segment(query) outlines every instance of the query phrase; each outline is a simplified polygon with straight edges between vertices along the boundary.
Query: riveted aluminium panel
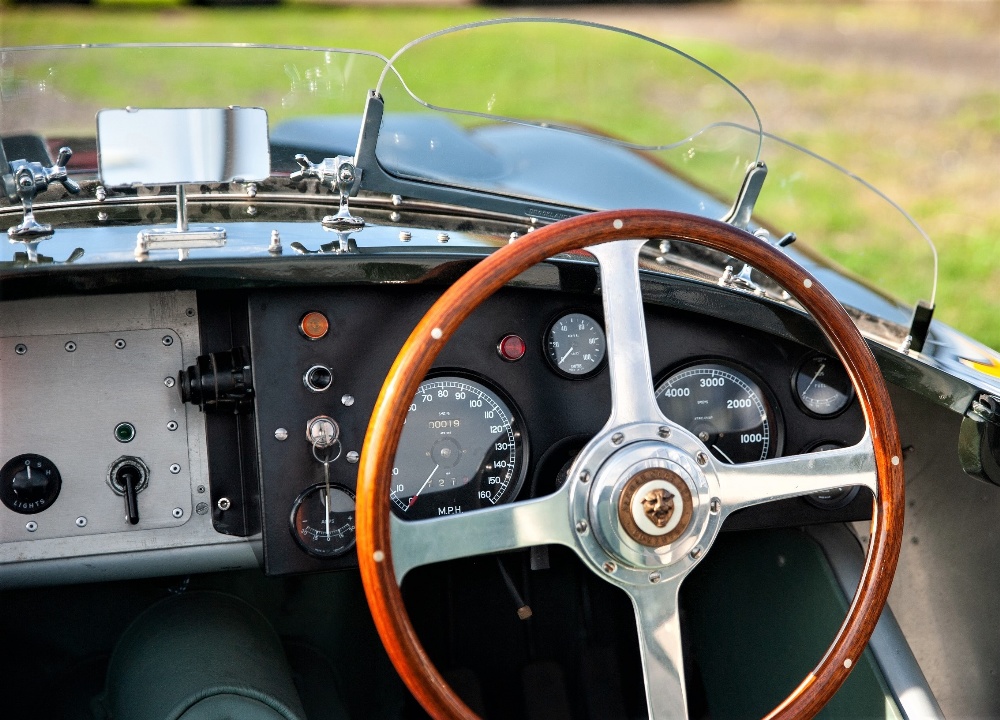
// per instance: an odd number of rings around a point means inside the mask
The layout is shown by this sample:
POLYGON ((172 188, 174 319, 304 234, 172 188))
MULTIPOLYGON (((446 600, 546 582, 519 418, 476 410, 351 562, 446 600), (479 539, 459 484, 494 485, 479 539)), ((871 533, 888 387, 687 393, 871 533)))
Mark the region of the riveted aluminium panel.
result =
POLYGON ((187 522, 192 512, 185 409, 173 380, 183 361, 182 339, 170 328, 4 337, 0 339, 0 456, 3 460, 26 453, 43 455, 57 465, 63 483, 57 500, 43 512, 25 516, 0 505, 0 542, 77 536, 175 526, 187 522), (132 526, 126 519, 124 498, 113 491, 108 479, 111 466, 125 456, 139 458, 148 469, 148 484, 138 495, 139 523, 132 526), (134 438, 127 442, 119 441, 114 430, 123 422, 134 427, 134 438))

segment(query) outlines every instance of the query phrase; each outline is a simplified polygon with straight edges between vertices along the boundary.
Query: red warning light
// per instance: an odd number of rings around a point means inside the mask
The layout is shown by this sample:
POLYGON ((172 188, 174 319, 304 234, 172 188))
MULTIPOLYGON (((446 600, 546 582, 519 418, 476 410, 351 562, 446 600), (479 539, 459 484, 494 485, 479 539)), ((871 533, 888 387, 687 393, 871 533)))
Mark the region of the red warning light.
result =
POLYGON ((523 339, 517 335, 511 334, 502 338, 497 346, 498 353, 502 359, 513 362, 521 359, 524 355, 526 351, 526 345, 523 339))

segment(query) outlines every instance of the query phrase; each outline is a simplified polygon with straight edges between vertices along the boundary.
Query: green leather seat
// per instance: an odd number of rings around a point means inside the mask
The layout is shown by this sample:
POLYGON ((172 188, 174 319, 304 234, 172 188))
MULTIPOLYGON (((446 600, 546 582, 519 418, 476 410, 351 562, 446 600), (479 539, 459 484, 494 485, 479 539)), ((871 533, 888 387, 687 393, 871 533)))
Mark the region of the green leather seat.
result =
POLYGON ((164 599, 143 612, 121 636, 109 664, 105 692, 94 704, 95 714, 108 720, 306 720, 280 640, 269 622, 260 612, 238 598, 216 592, 191 592, 164 599))

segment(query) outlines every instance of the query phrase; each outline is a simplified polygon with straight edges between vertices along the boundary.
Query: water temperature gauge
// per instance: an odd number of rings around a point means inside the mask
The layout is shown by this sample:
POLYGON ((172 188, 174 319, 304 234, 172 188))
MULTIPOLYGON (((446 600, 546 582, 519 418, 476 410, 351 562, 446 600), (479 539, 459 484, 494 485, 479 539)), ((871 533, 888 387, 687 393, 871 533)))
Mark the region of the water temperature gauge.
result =
POLYGON ((308 488, 295 500, 290 518, 292 536, 308 554, 318 557, 337 557, 350 550, 355 545, 355 496, 348 488, 334 483, 319 483, 308 488))

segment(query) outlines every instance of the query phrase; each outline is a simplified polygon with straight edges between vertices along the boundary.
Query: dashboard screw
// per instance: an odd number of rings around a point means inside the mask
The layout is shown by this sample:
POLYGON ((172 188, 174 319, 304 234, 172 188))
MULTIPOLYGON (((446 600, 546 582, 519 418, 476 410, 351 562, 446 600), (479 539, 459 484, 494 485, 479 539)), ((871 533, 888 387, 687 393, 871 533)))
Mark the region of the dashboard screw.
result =
POLYGON ((27 531, 32 533, 36 531, 38 527, 37 523, 34 521, 29 521, 25 527, 27 531))
POLYGON ((183 518, 184 513, 183 508, 177 507, 172 510, 172 516, 177 519, 183 518))
POLYGON ((579 479, 581 483, 588 483, 590 479, 590 475, 587 470, 583 470, 579 475, 579 479))
POLYGON ((175 421, 169 421, 166 426, 169 431, 176 431, 178 428, 178 423, 175 421))
POLYGON ((195 315, 195 309, 193 308, 187 308, 185 311, 185 315, 188 317, 194 317, 195 315))
POLYGON ((695 459, 699 465, 704 466, 708 463, 708 459, 707 455, 703 452, 697 452, 695 459))
POLYGON ((286 428, 280 427, 274 431, 274 435, 275 439, 279 441, 283 441, 287 440, 288 436, 288 432, 286 428))
POLYGON ((341 399, 342 404, 346 407, 350 407, 354 405, 355 399, 352 395, 348 394, 344 394, 341 399))
POLYGON ((169 470, 172 474, 176 474, 180 473, 181 469, 180 465, 175 463, 175 464, 170 465, 169 470))
POLYGON ((703 555, 703 550, 701 546, 697 546, 690 551, 690 557, 695 560, 699 559, 703 555))
POLYGON ((390 220, 393 222, 399 222, 401 218, 400 212, 394 211, 390 213, 390 220))
POLYGON ((401 231, 399 234, 399 240, 402 242, 408 242, 412 239, 412 234, 407 231, 401 231))
POLYGON ((208 513, 209 509, 208 503, 201 502, 196 505, 196 513, 200 515, 204 515, 208 513))
POLYGON ((198 485, 196 489, 197 493, 201 494, 205 493, 206 489, 207 488, 203 485, 198 485))
POLYGON ((710 512, 713 514, 718 514, 721 509, 721 502, 719 498, 712 498, 710 502, 710 512))
POLYGON ((98 186, 95 191, 95 197, 99 202, 103 202, 107 197, 107 192, 104 186, 98 186))
POLYGON ((359 460, 359 453, 356 451, 349 451, 346 456, 347 461, 352 464, 356 464, 359 460))
POLYGON ((660 438, 666 439, 670 436, 671 432, 670 428, 666 426, 661 426, 658 430, 658 434, 660 438))
POLYGON ((661 579, 661 575, 659 571, 652 571, 648 577, 650 582, 654 584, 658 583, 661 579))
POLYGON ((605 572, 609 573, 613 573, 617 570, 617 566, 615 562, 611 561, 606 561, 602 566, 605 572))
POLYGON ((392 195, 391 198, 392 205, 396 206, 400 206, 402 203, 402 197, 399 195, 392 195))
POLYGON ((67 352, 74 352, 77 348, 76 342, 69 341, 65 343, 64 347, 67 352))
POLYGON ((77 527, 81 528, 86 527, 88 522, 86 517, 81 516, 76 519, 75 523, 77 527))
POLYGON ((580 534, 585 534, 588 528, 588 523, 584 520, 580 520, 575 524, 576 531, 580 534))
POLYGON ((171 336, 167 335, 162 338, 162 345, 170 347, 173 343, 173 339, 171 336))
POLYGON ((166 387, 170 388, 174 387, 175 383, 175 379, 172 377, 166 377, 163 382, 166 387))
POLYGON ((107 221, 108 217, 108 213, 104 211, 100 211, 97 215, 97 219, 101 222, 103 222, 107 221))
POLYGON ((217 506, 220 511, 226 511, 230 509, 231 505, 231 501, 225 497, 221 497, 217 502, 217 506))
POLYGON ((623 441, 624 437, 623 433, 618 432, 613 435, 611 439, 612 444, 616 445, 620 445, 623 441))
POLYGON ((442 232, 438 234, 437 238, 439 242, 443 244, 449 242, 450 238, 447 233, 442 232))
POLYGON ((24 355, 27 351, 26 345, 22 344, 17 344, 15 347, 15 353, 19 355, 24 355))
POLYGON ((126 341, 120 338, 115 340, 114 345, 115 348, 120 350, 126 348, 126 341))

